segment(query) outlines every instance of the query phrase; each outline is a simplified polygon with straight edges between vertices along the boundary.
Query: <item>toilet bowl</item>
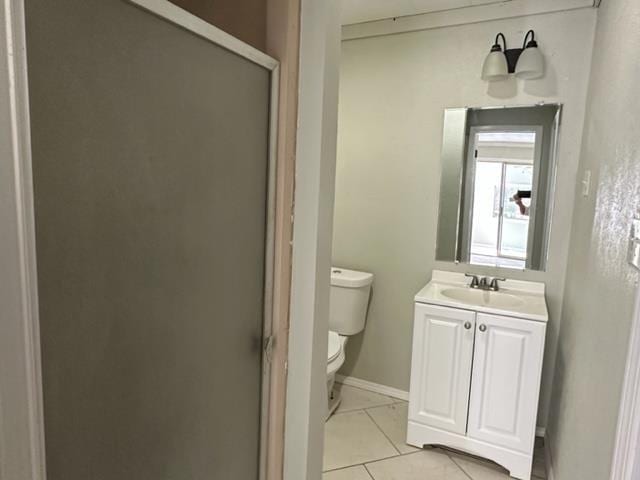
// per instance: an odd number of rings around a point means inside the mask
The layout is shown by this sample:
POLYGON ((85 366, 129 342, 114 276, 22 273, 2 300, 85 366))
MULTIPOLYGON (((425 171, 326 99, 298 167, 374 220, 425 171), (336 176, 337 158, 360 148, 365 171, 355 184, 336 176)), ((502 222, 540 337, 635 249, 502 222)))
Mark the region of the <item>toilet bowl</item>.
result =
POLYGON ((334 388, 336 374, 345 362, 346 354, 345 349, 349 336, 359 333, 364 329, 373 278, 373 274, 335 267, 331 270, 331 284, 328 344, 327 371, 327 397, 328 401, 327 418, 335 411, 341 400, 339 393, 334 388))

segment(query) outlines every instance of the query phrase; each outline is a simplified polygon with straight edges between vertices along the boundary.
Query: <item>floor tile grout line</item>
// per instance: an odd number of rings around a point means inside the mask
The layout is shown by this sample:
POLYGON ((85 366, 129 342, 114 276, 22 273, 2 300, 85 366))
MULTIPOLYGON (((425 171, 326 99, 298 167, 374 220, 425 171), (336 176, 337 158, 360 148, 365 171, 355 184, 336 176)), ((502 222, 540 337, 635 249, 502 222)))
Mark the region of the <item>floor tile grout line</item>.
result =
POLYGON ((404 453, 399 450, 396 446, 394 442, 388 437, 380 425, 378 425, 374 418, 373 418, 369 412, 369 410, 372 410, 384 407, 388 407, 394 405, 399 405, 406 404, 406 402, 399 402, 394 404, 375 407, 371 407, 363 409, 371 418, 376 425, 391 442, 399 453, 400 456, 404 456, 424 450, 423 448, 414 447, 405 443, 404 444, 414 449, 404 453))
POLYGON ((363 468, 364 468, 366 472, 372 480, 375 480, 375 478, 372 473, 368 469, 366 464, 363 464, 363 468))
MULTIPOLYGON (((472 476, 457 462, 453 455, 454 452, 444 449, 443 450, 445 453, 463 472, 466 476, 472 480, 474 480, 472 476)), ((533 480, 546 480, 546 477, 541 477, 537 475, 532 473, 530 478, 533 480)), ((481 457, 478 457, 479 464, 482 465, 481 461, 486 460, 481 457)), ((473 455, 468 457, 472 460, 476 458, 473 455)), ((458 453, 458 455, 466 456, 464 453, 458 453)), ((507 471, 504 473, 508 475, 507 471)), ((487 468, 491 468, 488 465, 487 468)))
POLYGON ((371 407, 364 407, 366 408, 361 407, 352 409, 344 410, 337 412, 337 411, 332 414, 332 416, 337 415, 341 415, 347 413, 352 413, 369 409, 377 408, 379 407, 393 405, 391 404, 386 404, 388 405, 383 405, 371 407))
MULTIPOLYGON (((371 461, 361 464, 367 471, 373 480, 376 480, 374 476, 369 469, 369 465, 385 461, 419 454, 426 450, 422 449, 417 451, 411 452, 397 456, 389 457, 371 461)), ((455 464, 463 473, 466 476, 474 480, 461 468, 456 464, 455 464)))
MULTIPOLYGON (((368 468, 369 465, 390 460, 413 455, 416 455, 426 451, 428 451, 424 449, 399 455, 395 455, 381 458, 364 462, 347 465, 323 471, 323 474, 336 472, 360 466, 364 467, 368 474, 375 480, 375 478, 368 468)), ((444 455, 451 459, 455 466, 459 468, 465 476, 472 480, 474 480, 473 478, 444 451, 443 454, 444 455)))
POLYGON ((391 403, 387 404, 379 405, 364 407, 360 408, 363 410, 369 410, 382 409, 382 408, 395 406, 402 405, 406 405, 406 402, 398 402, 394 403, 391 403))
MULTIPOLYGON (((337 384, 365 392, 371 394, 391 400, 391 403, 386 403, 380 406, 398 403, 408 403, 408 401, 403 399, 384 394, 376 392, 366 389, 362 387, 358 387, 350 385, 346 385, 336 381, 336 385, 337 384)), ((375 408, 374 406, 370 408, 375 408)))
MULTIPOLYGON (((326 470, 323 470, 323 474, 342 470, 359 466, 364 466, 366 469, 366 464, 370 464, 384 461, 398 458, 403 455, 395 455, 384 457, 377 459, 353 464, 326 470)), ((420 453, 418 452, 412 452, 415 453, 420 453)))
POLYGON ((399 457, 414 455, 418 454, 422 452, 422 449, 421 451, 413 452, 408 453, 404 455, 397 455, 390 457, 380 459, 367 462, 362 465, 369 465, 375 463, 381 462, 387 460, 400 458, 399 457))
POLYGON ((398 456, 402 456, 402 454, 395 444, 382 428, 375 420, 367 410, 368 409, 362 409, 365 413, 371 420, 378 429, 391 444, 398 454, 398 456))
MULTIPOLYGON (((377 405, 366 406, 343 411, 335 412, 334 415, 350 414, 364 412, 373 423, 377 429, 393 447, 397 454, 391 456, 345 466, 324 471, 323 474, 347 469, 362 466, 370 478, 375 479, 367 466, 375 463, 415 454, 420 453, 425 448, 402 453, 398 447, 372 415, 369 410, 388 408, 397 405, 405 405, 409 402, 405 400, 371 391, 364 388, 347 385, 348 387, 368 393, 372 393, 390 400, 390 403, 384 403, 377 405)), ((447 449, 442 449, 444 453, 461 472, 470 480, 475 480, 454 457, 454 452, 447 449)), ((546 480, 546 476, 542 477, 532 473, 532 480, 546 480)), ((472 454, 469 458, 475 458, 472 454)), ((481 456, 477 459, 483 460, 481 456)))
POLYGON ((395 459, 405 456, 415 455, 420 453, 425 450, 420 450, 416 452, 411 452, 404 455, 395 455, 381 458, 364 462, 344 466, 331 469, 325 470, 321 473, 329 473, 355 467, 360 466, 367 468, 367 464, 368 465, 388 460, 395 459))
POLYGON ((450 460, 462 471, 464 475, 468 477, 470 480, 474 480, 472 476, 459 464, 456 461, 446 450, 445 453, 450 460))
POLYGON ((376 395, 395 400, 399 400, 402 401, 402 399, 388 395, 376 392, 373 391, 362 387, 352 386, 354 385, 349 385, 336 381, 335 383, 345 386, 363 391, 368 393, 372 393, 376 395))
POLYGON ((322 474, 340 471, 344 470, 358 466, 365 465, 363 464, 354 464, 356 465, 352 465, 343 467, 334 468, 336 469, 323 470, 322 474))
MULTIPOLYGON (((369 414, 366 410, 368 408, 361 408, 342 412, 336 412, 331 416, 337 415, 362 413, 367 416, 378 430, 390 444, 396 453, 393 455, 384 457, 377 459, 373 459, 366 462, 355 463, 353 464, 325 470, 322 471, 323 474, 346 469, 358 466, 362 466, 366 468, 365 463, 373 463, 403 456, 393 442, 369 414)), ((383 405, 380 405, 376 407, 367 407, 370 408, 375 408, 393 405, 391 404, 387 404, 383 405)), ((417 452, 409 452, 413 454, 417 452)))
MULTIPOLYGON (((370 391, 363 388, 350 386, 348 387, 370 393, 374 393, 390 400, 390 403, 383 403, 378 405, 364 406, 334 413, 338 415, 349 413, 353 414, 358 413, 364 413, 372 421, 376 428, 392 446, 397 453, 391 456, 381 458, 360 463, 357 463, 325 471, 324 473, 339 471, 360 466, 364 468, 368 476, 373 480, 375 480, 375 478, 369 469, 369 466, 376 463, 424 452, 424 448, 402 453, 394 441, 389 436, 382 427, 375 419, 370 410, 388 408, 397 405, 406 405, 408 401, 370 391)), ((453 452, 443 448, 442 452, 464 476, 470 480, 474 480, 472 474, 466 471, 464 467, 458 462, 454 456, 453 452)), ((532 480, 544 480, 544 479, 532 474, 532 480)))
POLYGON ((365 407, 356 407, 345 410, 339 410, 340 406, 331 416, 344 414, 345 413, 351 413, 359 411, 378 408, 385 407, 402 403, 403 402, 399 402, 395 403, 388 403, 376 405, 365 407))
POLYGON ((330 418, 334 416, 337 416, 342 415, 348 413, 353 413, 362 410, 361 408, 355 408, 353 409, 344 410, 338 411, 336 410, 331 416, 330 418))
MULTIPOLYGON (((324 470, 322 471, 322 475, 329 473, 339 472, 345 470, 346 470, 360 466, 366 469, 366 467, 365 463, 358 463, 351 465, 342 467, 334 468, 336 469, 324 470)), ((388 457, 391 458, 397 458, 395 457, 388 457)))

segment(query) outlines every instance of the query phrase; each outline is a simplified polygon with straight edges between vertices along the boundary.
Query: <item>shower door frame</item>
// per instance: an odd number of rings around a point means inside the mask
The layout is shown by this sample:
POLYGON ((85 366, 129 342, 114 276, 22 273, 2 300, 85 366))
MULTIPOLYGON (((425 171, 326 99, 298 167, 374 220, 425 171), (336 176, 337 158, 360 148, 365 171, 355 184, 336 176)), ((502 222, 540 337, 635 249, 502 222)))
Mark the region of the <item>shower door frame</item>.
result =
MULTIPOLYGON (((5 299, 0 291, 0 337, 16 348, 0 348, 0 364, 9 368, 0 368, 0 477, 46 480, 46 472, 39 325, 33 188, 24 0, 2 0, 0 18, 0 54, 3 64, 0 68, 0 127, 6 127, 8 138, 8 158, 0 158, 0 189, 10 191, 7 202, 0 206, 0 222, 6 230, 6 238, 15 242, 0 245, 0 266, 5 267, 0 274, 3 286, 11 287, 17 294, 5 299)), ((269 452, 270 447, 281 451, 283 444, 269 445, 270 429, 277 428, 277 419, 269 419, 270 400, 277 395, 271 389, 274 299, 289 293, 274 290, 274 279, 276 212, 276 178, 280 66, 277 60, 166 0, 120 0, 130 3, 207 40, 266 69, 270 74, 269 131, 265 257, 265 283, 263 318, 262 391, 260 433, 260 480, 267 479, 268 464, 282 452, 269 452)))

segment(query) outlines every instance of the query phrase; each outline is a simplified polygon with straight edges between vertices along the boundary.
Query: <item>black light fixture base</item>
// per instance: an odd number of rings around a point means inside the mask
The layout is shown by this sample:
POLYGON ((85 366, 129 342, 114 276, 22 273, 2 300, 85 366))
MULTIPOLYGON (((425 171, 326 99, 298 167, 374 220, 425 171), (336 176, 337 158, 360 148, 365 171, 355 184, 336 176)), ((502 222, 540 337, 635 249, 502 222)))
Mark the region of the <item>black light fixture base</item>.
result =
POLYGON ((524 50, 523 48, 515 48, 513 49, 507 49, 504 53, 506 57, 508 66, 508 71, 510 74, 515 73, 516 65, 518 60, 520 56, 524 50))

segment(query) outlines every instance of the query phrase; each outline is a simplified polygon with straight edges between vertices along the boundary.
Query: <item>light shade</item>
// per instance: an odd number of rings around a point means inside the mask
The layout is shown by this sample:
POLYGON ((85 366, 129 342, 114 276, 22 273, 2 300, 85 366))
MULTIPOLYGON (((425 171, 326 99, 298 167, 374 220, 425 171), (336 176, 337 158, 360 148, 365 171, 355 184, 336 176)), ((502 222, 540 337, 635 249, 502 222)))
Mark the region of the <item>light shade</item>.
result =
POLYGON ((501 50, 497 50, 494 48, 487 56, 484 62, 482 72, 482 79, 488 81, 492 81, 505 80, 508 76, 508 66, 506 56, 501 50))
POLYGON ((528 46, 521 54, 516 65, 515 73, 517 77, 526 80, 539 78, 544 75, 544 57, 537 46, 528 46))

